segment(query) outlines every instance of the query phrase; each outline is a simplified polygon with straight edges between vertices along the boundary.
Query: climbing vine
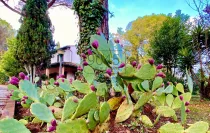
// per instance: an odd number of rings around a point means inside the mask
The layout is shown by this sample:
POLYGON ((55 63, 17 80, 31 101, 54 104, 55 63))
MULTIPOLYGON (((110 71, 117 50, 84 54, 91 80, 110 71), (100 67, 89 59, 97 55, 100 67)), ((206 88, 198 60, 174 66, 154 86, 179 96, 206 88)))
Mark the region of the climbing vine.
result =
POLYGON ((102 3, 98 0, 74 0, 73 7, 79 18, 79 23, 80 39, 77 47, 78 51, 78 54, 85 53, 90 47, 91 49, 89 42, 91 34, 92 35, 97 33, 97 29, 101 26, 101 23, 103 19, 104 13, 107 12, 102 3))

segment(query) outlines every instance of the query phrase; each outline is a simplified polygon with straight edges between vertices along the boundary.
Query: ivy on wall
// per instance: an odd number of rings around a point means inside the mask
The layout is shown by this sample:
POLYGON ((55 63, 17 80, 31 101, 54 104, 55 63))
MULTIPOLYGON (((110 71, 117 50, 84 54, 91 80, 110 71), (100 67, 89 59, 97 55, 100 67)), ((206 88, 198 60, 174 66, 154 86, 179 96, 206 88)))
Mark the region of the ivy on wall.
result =
POLYGON ((73 7, 79 18, 79 23, 80 39, 77 47, 79 56, 82 53, 86 53, 87 50, 91 47, 89 43, 90 37, 91 35, 96 34, 97 30, 101 25, 103 18, 104 14, 107 10, 104 8, 102 3, 98 0, 74 0, 73 7))

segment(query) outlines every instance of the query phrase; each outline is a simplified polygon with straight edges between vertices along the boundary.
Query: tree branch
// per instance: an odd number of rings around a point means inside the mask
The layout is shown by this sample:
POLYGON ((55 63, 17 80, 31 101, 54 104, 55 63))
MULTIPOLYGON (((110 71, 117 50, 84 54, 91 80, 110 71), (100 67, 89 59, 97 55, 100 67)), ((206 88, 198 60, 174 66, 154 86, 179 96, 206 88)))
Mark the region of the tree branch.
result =
POLYGON ((26 0, 20 0, 25 3, 26 3, 26 0))
POLYGON ((21 11, 16 10, 7 4, 4 0, 0 0, 0 3, 1 1, 4 5, 5 6, 14 12, 22 16, 23 16, 25 15, 20 12, 21 11))
POLYGON ((55 2, 57 0, 51 0, 48 5, 48 10, 51 6, 52 8, 52 6, 55 2))

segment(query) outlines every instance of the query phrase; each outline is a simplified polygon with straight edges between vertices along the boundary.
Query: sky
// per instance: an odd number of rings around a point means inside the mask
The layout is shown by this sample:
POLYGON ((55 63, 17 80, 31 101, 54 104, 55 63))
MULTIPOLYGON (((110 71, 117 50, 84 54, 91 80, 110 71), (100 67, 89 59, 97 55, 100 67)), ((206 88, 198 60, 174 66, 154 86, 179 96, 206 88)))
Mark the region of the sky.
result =
MULTIPOLYGON (((109 0, 109 10, 114 13, 114 17, 110 18, 109 19, 109 29, 111 33, 116 33, 118 27, 123 27, 121 28, 125 29, 128 23, 138 18, 138 17, 142 17, 146 15, 151 15, 152 13, 159 14, 161 13, 166 14, 171 13, 175 13, 176 10, 180 9, 183 13, 188 14, 192 17, 193 17, 197 16, 197 12, 192 9, 187 3, 188 0, 109 0)), ((60 42, 61 46, 71 45, 75 45, 78 39, 78 30, 79 32, 78 24, 78 20, 73 10, 68 9, 64 8, 57 7, 49 10, 49 15, 53 24, 55 28, 54 34, 54 38, 56 42, 60 42)), ((0 3, 0 18, 5 20, 11 24, 14 29, 18 30, 20 26, 20 24, 18 21, 20 17, 19 15, 13 12, 5 7, 0 3)), ((17 0, 13 0, 14 2, 19 1, 17 0)), ((15 3, 10 3, 13 4, 15 3)))

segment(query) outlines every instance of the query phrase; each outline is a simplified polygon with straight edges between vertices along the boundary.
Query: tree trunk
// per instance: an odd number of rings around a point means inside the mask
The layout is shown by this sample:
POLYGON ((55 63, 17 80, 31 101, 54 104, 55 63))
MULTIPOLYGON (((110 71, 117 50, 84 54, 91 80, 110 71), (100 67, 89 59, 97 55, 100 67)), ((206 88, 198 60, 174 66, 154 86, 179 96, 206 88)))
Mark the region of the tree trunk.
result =
POLYGON ((108 11, 104 13, 104 15, 101 26, 101 31, 104 35, 107 40, 109 40, 109 28, 108 21, 109 17, 108 6, 108 0, 102 0, 100 1, 104 4, 103 5, 107 10, 108 11))

